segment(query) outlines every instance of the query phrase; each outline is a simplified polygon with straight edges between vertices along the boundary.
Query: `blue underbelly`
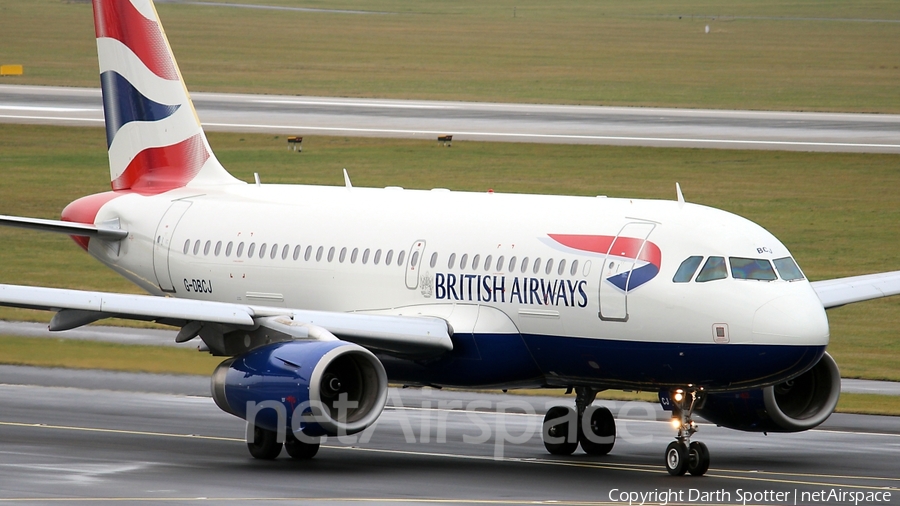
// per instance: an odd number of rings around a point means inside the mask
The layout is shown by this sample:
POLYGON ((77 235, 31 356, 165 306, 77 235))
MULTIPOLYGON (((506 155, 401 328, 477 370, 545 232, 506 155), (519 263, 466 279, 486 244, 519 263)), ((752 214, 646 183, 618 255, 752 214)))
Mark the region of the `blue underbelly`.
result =
POLYGON ((455 350, 437 358, 413 361, 381 356, 391 381, 412 384, 469 387, 503 387, 587 385, 602 387, 653 390, 667 386, 701 385, 713 389, 752 388, 781 381, 800 373, 818 362, 825 350, 825 346, 791 346, 736 344, 686 344, 622 341, 538 335, 498 334, 458 334, 453 337, 455 350))

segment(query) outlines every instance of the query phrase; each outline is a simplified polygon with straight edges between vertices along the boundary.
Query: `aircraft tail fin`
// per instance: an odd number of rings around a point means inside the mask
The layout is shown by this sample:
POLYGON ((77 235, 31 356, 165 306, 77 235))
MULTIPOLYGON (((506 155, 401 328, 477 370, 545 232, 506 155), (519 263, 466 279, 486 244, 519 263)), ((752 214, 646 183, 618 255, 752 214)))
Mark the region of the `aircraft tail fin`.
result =
POLYGON ((191 184, 204 185, 239 183, 220 164, 210 148, 153 4, 152 0, 93 0, 93 7, 107 138, 112 189, 154 194, 191 184))

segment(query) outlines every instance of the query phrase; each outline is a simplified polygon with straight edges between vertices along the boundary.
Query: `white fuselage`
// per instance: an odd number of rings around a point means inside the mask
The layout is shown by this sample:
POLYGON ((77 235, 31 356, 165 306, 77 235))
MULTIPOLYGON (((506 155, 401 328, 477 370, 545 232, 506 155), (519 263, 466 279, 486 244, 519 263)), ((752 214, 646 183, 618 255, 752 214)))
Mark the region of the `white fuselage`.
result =
MULTIPOLYGON (((732 275, 709 282, 672 282, 681 262, 692 255, 772 260, 791 256, 782 243, 760 226, 727 212, 685 202, 461 192, 280 185, 225 185, 217 187, 182 188, 151 197, 130 193, 111 200, 97 213, 96 224, 115 219, 130 234, 117 250, 95 241, 88 250, 97 258, 151 293, 185 298, 316 310, 428 315, 446 318, 458 335, 473 334, 478 357, 483 359, 486 335, 517 335, 536 363, 539 379, 521 382, 599 381, 604 384, 643 385, 671 382, 648 371, 620 381, 612 377, 615 364, 603 365, 603 361, 627 353, 637 365, 646 350, 651 365, 665 368, 668 355, 698 350, 714 361, 722 349, 757 349, 808 348, 823 351, 828 341, 828 325, 822 306, 808 281, 734 279, 732 275), (575 246, 557 237, 617 238, 629 236, 638 249, 617 255, 615 244, 595 252, 575 246), (560 372, 547 348, 573 342, 574 361, 580 352, 589 369, 560 372), (637 273, 626 291, 607 280, 649 263, 650 279, 636 286, 637 273)), ((771 383, 816 362, 806 355, 802 366, 787 360, 781 369, 738 379, 728 384, 771 383)), ((728 388, 720 379, 697 374, 697 381, 728 388)))

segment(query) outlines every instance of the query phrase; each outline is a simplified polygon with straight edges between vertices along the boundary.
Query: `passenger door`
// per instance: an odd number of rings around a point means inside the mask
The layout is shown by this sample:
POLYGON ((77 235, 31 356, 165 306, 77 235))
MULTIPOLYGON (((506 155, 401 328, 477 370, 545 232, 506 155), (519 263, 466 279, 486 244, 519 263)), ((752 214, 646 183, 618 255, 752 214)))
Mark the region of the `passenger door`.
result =
POLYGON ((599 291, 599 319, 606 321, 613 321, 626 322, 629 317, 627 299, 630 278, 637 259, 655 225, 647 222, 633 222, 625 225, 618 234, 611 244, 602 267, 599 291))

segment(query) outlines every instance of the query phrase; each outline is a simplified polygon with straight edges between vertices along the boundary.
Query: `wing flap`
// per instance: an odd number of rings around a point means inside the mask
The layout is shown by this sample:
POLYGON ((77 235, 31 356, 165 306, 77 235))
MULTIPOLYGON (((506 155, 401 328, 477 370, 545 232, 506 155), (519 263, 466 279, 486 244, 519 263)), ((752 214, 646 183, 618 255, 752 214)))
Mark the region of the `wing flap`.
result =
POLYGON ((812 282, 811 284, 826 309, 853 303, 900 294, 900 271, 889 272, 849 277, 812 282))

